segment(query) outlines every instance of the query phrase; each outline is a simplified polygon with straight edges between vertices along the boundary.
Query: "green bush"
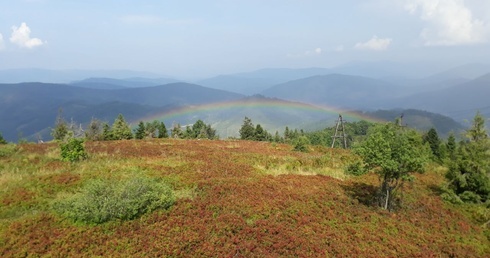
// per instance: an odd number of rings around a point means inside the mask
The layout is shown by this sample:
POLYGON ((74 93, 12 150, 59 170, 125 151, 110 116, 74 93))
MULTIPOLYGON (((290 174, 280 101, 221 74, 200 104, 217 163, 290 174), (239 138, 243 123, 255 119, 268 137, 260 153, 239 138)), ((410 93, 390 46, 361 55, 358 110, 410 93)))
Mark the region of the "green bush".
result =
POLYGON ((363 161, 358 160, 348 165, 345 170, 346 174, 357 176, 363 175, 364 174, 368 172, 366 168, 364 166, 362 162, 363 161))
POLYGON ((304 152, 308 152, 308 146, 310 143, 309 139, 305 136, 301 136, 295 141, 294 146, 294 150, 297 151, 304 152))
POLYGON ((5 144, 0 145, 0 158, 4 157, 8 157, 11 156, 16 153, 18 149, 16 145, 12 144, 5 144))
POLYGON ((54 203, 53 207, 55 211, 73 220, 91 224, 99 224, 113 220, 130 220, 138 217, 143 214, 151 212, 157 209, 166 209, 172 206, 175 201, 174 194, 170 186, 164 183, 160 183, 148 178, 134 178, 128 181, 114 182, 105 180, 97 180, 89 181, 80 193, 76 194, 70 198, 54 203))
POLYGON ((65 161, 69 161, 73 162, 85 159, 88 157, 84 147, 84 139, 70 138, 68 141, 60 144, 62 161, 63 160, 65 161))

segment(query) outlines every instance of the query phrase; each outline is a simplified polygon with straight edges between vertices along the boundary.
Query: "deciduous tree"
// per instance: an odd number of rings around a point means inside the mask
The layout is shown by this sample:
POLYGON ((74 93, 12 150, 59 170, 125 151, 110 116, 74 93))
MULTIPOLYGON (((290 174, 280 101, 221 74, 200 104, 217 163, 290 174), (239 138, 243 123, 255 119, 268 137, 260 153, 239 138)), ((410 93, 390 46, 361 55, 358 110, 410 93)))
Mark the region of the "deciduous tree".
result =
POLYGON ((357 145, 354 149, 355 153, 359 154, 367 168, 373 170, 379 175, 381 183, 380 190, 377 199, 379 206, 384 209, 391 210, 395 207, 395 203, 397 191, 400 189, 405 181, 413 179, 412 172, 424 172, 424 166, 428 159, 429 155, 429 151, 427 146, 423 144, 422 137, 415 131, 403 128, 391 123, 375 126, 370 132, 366 140, 357 145))

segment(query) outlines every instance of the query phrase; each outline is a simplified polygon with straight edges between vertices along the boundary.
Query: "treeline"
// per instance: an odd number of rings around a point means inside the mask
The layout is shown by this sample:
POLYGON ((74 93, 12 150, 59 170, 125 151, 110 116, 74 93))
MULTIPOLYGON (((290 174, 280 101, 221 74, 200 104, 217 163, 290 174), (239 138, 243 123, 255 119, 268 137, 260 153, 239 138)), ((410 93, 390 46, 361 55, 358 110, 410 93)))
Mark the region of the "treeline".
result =
MULTIPOLYGON (((197 120, 192 126, 188 125, 183 128, 179 123, 173 126, 169 133, 164 122, 156 120, 149 122, 140 121, 137 127, 132 131, 130 126, 126 121, 123 115, 119 114, 111 125, 106 122, 93 118, 84 130, 81 125, 77 126, 73 121, 69 123, 64 119, 61 109, 56 119, 55 125, 51 132, 53 139, 57 141, 63 141, 69 138, 83 138, 90 141, 103 141, 118 140, 141 139, 161 138, 194 139, 218 139, 219 137, 216 132, 211 126, 206 124, 201 120, 197 120)), ((0 144, 3 139, 0 133, 0 144)))

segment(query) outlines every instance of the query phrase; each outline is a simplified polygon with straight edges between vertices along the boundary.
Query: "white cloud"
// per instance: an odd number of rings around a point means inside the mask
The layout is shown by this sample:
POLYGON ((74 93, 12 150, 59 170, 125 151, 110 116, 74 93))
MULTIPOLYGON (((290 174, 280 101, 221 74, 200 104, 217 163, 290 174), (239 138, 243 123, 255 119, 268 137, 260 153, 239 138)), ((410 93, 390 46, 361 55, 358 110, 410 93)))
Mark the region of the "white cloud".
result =
POLYGON ((20 47, 25 48, 29 48, 29 49, 40 46, 44 44, 44 42, 38 38, 31 38, 30 35, 31 31, 29 27, 25 24, 27 23, 22 23, 20 27, 12 26, 12 34, 10 38, 10 42, 19 46, 20 47))
POLYGON ((377 36, 373 36, 371 39, 365 42, 361 42, 357 43, 354 47, 356 49, 363 50, 367 50, 382 51, 388 49, 389 45, 391 44, 392 40, 391 38, 378 38, 377 36))
POLYGON ((422 31, 420 35, 426 45, 465 45, 486 42, 489 31, 487 25, 482 21, 473 17, 471 9, 466 5, 464 0, 405 0, 405 9, 412 14, 420 13, 420 19, 426 23, 426 27, 422 31))
POLYGON ((0 51, 4 49, 5 47, 4 43, 3 36, 4 35, 0 34, 0 51))

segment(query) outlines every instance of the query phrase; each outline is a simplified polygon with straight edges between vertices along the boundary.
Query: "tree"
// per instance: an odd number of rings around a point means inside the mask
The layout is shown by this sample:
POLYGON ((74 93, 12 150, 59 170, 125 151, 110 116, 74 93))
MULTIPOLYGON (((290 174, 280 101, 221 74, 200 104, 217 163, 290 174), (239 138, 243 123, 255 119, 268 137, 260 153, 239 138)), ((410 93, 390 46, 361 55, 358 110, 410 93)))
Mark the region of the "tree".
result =
POLYGON ((67 135, 69 130, 67 122, 64 119, 62 114, 63 110, 61 108, 58 110, 58 114, 55 122, 55 126, 52 130, 51 134, 53 137, 53 139, 59 141, 64 140, 64 139, 67 135))
POLYGON ((177 124, 174 124, 172 129, 171 132, 171 136, 172 138, 181 139, 185 136, 184 135, 182 131, 181 126, 178 122, 177 124))
POLYGON ((257 141, 266 141, 267 139, 267 134, 268 134, 266 130, 264 130, 260 124, 257 124, 256 129, 255 127, 255 132, 254 139, 257 141))
POLYGON ((87 140, 94 141, 99 141, 104 139, 103 130, 103 125, 101 121, 97 119, 93 118, 92 119, 88 126, 87 125, 87 129, 85 132, 85 137, 87 140))
POLYGON ((375 171, 380 178, 381 183, 380 190, 377 197, 378 205, 384 209, 391 210, 395 207, 395 203, 397 191, 402 188, 404 182, 413 179, 412 172, 424 172, 424 166, 428 159, 429 153, 427 146, 423 144, 422 137, 415 131, 403 128, 391 123, 375 126, 370 132, 366 140, 355 146, 354 152, 358 154, 367 168, 375 171))
POLYGON ((450 163, 446 177, 449 181, 449 188, 463 201, 477 203, 485 202, 490 200, 490 144, 485 127, 485 119, 479 112, 474 116, 472 127, 468 129, 466 134, 468 141, 461 143, 457 150, 454 161, 450 163))
POLYGON ((447 156, 448 156, 450 160, 454 160, 456 157, 456 150, 457 146, 455 137, 453 133, 450 133, 450 134, 447 140, 446 147, 447 156))
POLYGON ((113 140, 132 139, 133 137, 131 130, 129 126, 126 122, 123 115, 119 114, 117 118, 115 120, 112 126, 111 130, 112 134, 112 138, 113 140))
POLYGON ((145 134, 147 138, 155 138, 157 137, 157 133, 159 125, 159 122, 156 120, 152 121, 154 122, 147 122, 145 128, 145 134))
POLYGON ((0 131, 0 144, 7 144, 7 142, 3 137, 0 131))
POLYGON ((111 128, 110 128, 109 124, 105 123, 104 123, 102 127, 103 127, 103 140, 107 140, 106 141, 110 140, 114 140, 114 139, 111 128))
POLYGON ((145 125, 143 121, 140 121, 136 130, 135 131, 135 139, 144 139, 146 134, 146 130, 145 125))
POLYGON ((255 134, 255 129, 253 124, 250 118, 246 117, 245 116, 243 123, 243 124, 239 131, 240 135, 240 139, 245 140, 254 140, 255 134))
POLYGON ((160 122, 159 126, 158 127, 158 138, 168 138, 168 133, 165 125, 164 122, 160 122))
POLYGON ((424 142, 428 143, 434 158, 438 161, 442 161, 441 145, 441 141, 438 135, 436 130, 433 128, 431 128, 424 137, 424 142))

